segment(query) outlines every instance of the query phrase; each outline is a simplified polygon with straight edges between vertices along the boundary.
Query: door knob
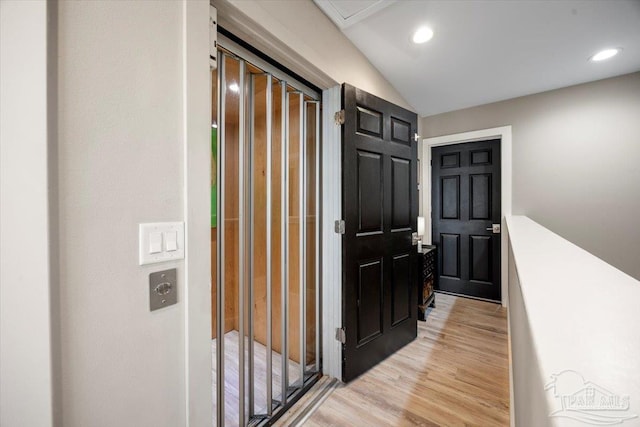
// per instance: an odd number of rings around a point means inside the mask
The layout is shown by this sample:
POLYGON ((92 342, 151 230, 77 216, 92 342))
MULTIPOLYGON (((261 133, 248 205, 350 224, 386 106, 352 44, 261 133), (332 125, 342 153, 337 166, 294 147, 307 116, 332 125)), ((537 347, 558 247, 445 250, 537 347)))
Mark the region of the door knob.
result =
POLYGON ((501 225, 499 224, 492 224, 492 227, 487 227, 486 229, 487 231, 491 231, 495 234, 499 234, 501 231, 501 225))

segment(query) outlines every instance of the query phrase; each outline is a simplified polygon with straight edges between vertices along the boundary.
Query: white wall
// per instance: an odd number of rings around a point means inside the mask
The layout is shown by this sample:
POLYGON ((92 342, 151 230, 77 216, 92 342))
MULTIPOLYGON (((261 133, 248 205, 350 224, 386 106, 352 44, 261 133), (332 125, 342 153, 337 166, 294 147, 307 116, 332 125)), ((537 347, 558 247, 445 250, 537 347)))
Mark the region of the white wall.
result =
POLYGON ((540 374, 541 368, 536 353, 536 349, 523 297, 512 248, 509 243, 508 248, 509 287, 508 294, 509 301, 508 308, 510 347, 510 386, 512 391, 510 404, 511 418, 511 426, 518 427, 533 425, 540 427, 544 427, 552 425, 548 414, 552 411, 548 408, 545 396, 545 385, 549 378, 542 378, 540 374))
POLYGON ((507 125, 513 125, 513 213, 525 215, 636 278, 640 278, 640 264, 637 257, 640 252, 640 229, 637 225, 640 217, 640 169, 637 164, 640 155, 640 72, 627 75, 552 91, 420 119, 420 131, 424 138, 507 125))
POLYGON ((184 216, 186 224, 185 292, 182 297, 186 311, 186 332, 187 426, 207 426, 212 424, 212 382, 210 373, 212 368, 211 345, 211 249, 210 230, 211 206, 210 202, 211 188, 211 83, 209 63, 209 3, 205 1, 183 1, 184 21, 184 62, 183 66, 184 100, 183 140, 184 146, 184 216))
POLYGON ((47 36, 47 3, 43 1, 1 1, 0 7, 0 270, 0 425, 8 427, 49 426, 53 424, 53 379, 51 349, 50 282, 49 208, 48 191, 49 183, 47 157, 48 150, 47 93, 48 89, 47 36))
MULTIPOLYGON (((45 2, 19 2, 33 8, 34 29, 10 11, 11 3, 2 1, 2 391, 2 425, 51 425, 54 411, 64 426, 196 426, 210 424, 211 405, 209 348, 200 339, 209 332, 208 288, 208 235, 198 240, 197 225, 208 221, 209 211, 198 213, 198 194, 203 194, 202 204, 208 206, 208 193, 195 179, 208 168, 209 155, 200 163, 198 154, 208 149, 208 86, 194 56, 208 65, 205 32, 199 22, 208 23, 208 2, 125 2, 97 1, 48 3, 57 7, 57 18, 51 23, 58 31, 46 38, 45 2), (187 261, 140 267, 137 263, 137 224, 141 222, 189 220, 187 261), (148 273, 177 266, 179 304, 150 314, 148 307, 148 273), (57 43, 57 97, 47 96, 46 42, 57 43), (47 147, 46 124, 53 117, 52 127, 57 145, 47 147), (5 102, 28 101, 18 110, 5 109, 5 102), (23 137, 18 144, 5 145, 5 135, 23 137), (51 240, 55 245, 49 255, 47 233, 60 237, 51 240), (58 172, 47 181, 48 163, 58 172), (47 116, 46 104, 53 99, 57 103, 47 116), (19 43, 5 34, 27 37, 19 43), (8 80, 5 76, 20 77, 20 85, 8 80), (46 215, 56 219, 49 228, 46 215), (30 56, 23 54, 31 42, 30 56), (54 327, 54 343, 48 337, 54 327), (32 198, 22 201, 27 190, 32 198), (51 299, 53 315, 47 312, 51 299), (17 358, 24 369, 16 369, 17 358), (189 283, 185 289, 186 267, 189 283), (15 119, 15 126, 4 125, 15 119), (58 376, 60 384, 51 383, 58 376)), ((315 42, 318 32, 310 36, 304 25, 288 31, 284 44, 300 39, 314 47, 295 46, 319 75, 327 71, 336 82, 347 81, 407 107, 398 94, 351 45, 341 46, 346 39, 312 3, 278 2, 267 13, 278 15, 290 6, 289 18, 307 12, 307 25, 318 19, 322 36, 341 47, 339 68, 332 65, 331 47, 315 42)), ((273 23, 272 33, 279 33, 285 23, 273 23)))
POLYGON ((269 49, 266 53, 312 82, 322 89, 326 89, 335 84, 347 82, 375 95, 408 109, 414 110, 366 58, 311 0, 272 0, 268 1, 254 0, 213 0, 213 4, 219 9, 219 24, 258 48, 262 48, 265 42, 255 27, 260 27, 269 34, 270 38, 284 46, 277 49, 269 49), (230 16, 240 11, 242 17, 230 16), (291 55, 300 57, 292 60, 291 55))
POLYGON ((629 425, 638 425, 637 415, 640 404, 640 347, 637 302, 640 298, 640 282, 524 216, 512 216, 507 218, 509 238, 509 318, 511 345, 512 383, 515 406, 513 424, 518 427, 575 426, 603 420, 597 416, 619 418, 630 417, 629 425), (627 396, 629 410, 597 410, 593 407, 601 403, 597 397, 595 405, 587 403, 585 412, 571 411, 566 398, 578 395, 583 383, 590 382, 609 391, 614 396, 627 396), (553 388, 554 376, 558 376, 558 386, 553 388), (584 422, 578 422, 570 418, 572 414, 584 422), (562 374, 569 369, 574 374, 562 374))
MULTIPOLYGON (((208 291, 208 269, 189 278, 189 293, 185 285, 185 261, 138 267, 138 222, 177 221, 185 220, 185 143, 208 145, 208 2, 125 2, 59 2, 59 165, 60 292, 63 425, 68 426, 184 426, 189 415, 190 425, 206 425, 211 420, 210 360, 208 351, 210 316, 206 307, 210 298, 197 304, 193 297, 208 291), (178 304, 155 312, 149 312, 148 273, 173 267, 178 269, 178 304), (199 25, 196 32, 205 40, 194 42, 205 68, 194 71, 188 61, 195 51, 184 51, 192 30, 188 25, 199 25), (205 331, 205 349, 196 358, 186 352, 198 335, 190 336, 195 322, 205 331), (187 79, 196 77, 205 106, 189 96, 187 79), (186 376, 194 377, 200 372, 199 391, 186 390, 186 376), (202 132, 194 131, 193 124, 205 115, 202 132), (194 22, 194 15, 202 17, 202 23, 194 22), (190 140, 202 133, 203 141, 190 140), (188 303, 198 307, 190 311, 188 303)), ((186 255, 208 260, 207 244, 202 253, 186 255)), ((202 203, 207 206, 208 194, 205 190, 202 203)), ((203 159, 206 170, 208 163, 208 153, 203 159)), ((207 207, 202 217, 210 217, 207 207)))

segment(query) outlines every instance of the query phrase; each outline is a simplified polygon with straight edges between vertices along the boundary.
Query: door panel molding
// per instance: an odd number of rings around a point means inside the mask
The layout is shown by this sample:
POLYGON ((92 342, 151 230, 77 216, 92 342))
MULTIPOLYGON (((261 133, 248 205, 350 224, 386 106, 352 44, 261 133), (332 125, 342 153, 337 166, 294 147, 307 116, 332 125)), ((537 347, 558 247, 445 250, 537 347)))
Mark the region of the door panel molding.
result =
POLYGON ((360 134, 371 136, 375 138, 382 139, 384 138, 383 133, 383 114, 379 112, 357 104, 356 108, 357 110, 356 132, 360 134))
POLYGON ((460 278, 460 254, 461 250, 460 245, 460 234, 445 233, 441 233, 440 238, 441 262, 439 267, 443 277, 458 279, 460 278))
POLYGON ((440 187, 441 195, 439 216, 441 220, 451 219, 460 220, 460 175, 451 175, 449 176, 444 176, 440 177, 440 187), (455 188, 455 199, 445 199, 446 188, 452 189, 455 188), (455 214, 452 212, 455 211, 455 214))
MULTIPOLYGON (((469 220, 486 220, 490 219, 490 215, 492 202, 491 190, 492 182, 492 174, 484 173, 469 174, 469 210, 470 208, 469 220), (488 203, 480 203, 483 199, 488 201, 488 203), (479 197, 484 193, 485 197, 479 197), (476 182, 476 177, 478 181, 476 182)), ((473 162, 472 165, 476 165, 473 162)))
POLYGON ((408 231, 411 227, 411 207, 412 201, 411 192, 411 161, 407 159, 395 157, 391 156, 391 185, 393 189, 392 195, 391 224, 391 231, 408 231))
POLYGON ((394 255, 392 263, 391 299, 391 326, 392 328, 410 318, 411 310, 411 278, 408 273, 410 270, 410 254, 405 252, 400 254, 394 255), (398 265, 401 263, 405 265, 398 265))
POLYGON ((453 168, 458 168, 460 165, 460 154, 459 152, 455 152, 453 153, 449 153, 445 155, 441 156, 440 164, 440 168, 442 169, 453 168))
POLYGON ((357 339, 357 348, 365 344, 374 339, 383 333, 383 313, 384 291, 383 287, 384 283, 384 272, 383 257, 376 258, 359 262, 358 292, 357 339), (375 297, 372 302, 367 296, 367 292, 363 292, 363 288, 372 288, 377 287, 379 292, 369 295, 375 297), (375 324, 376 328, 369 328, 369 330, 362 330, 370 326, 374 326, 375 324), (377 311, 373 310, 375 307, 377 311))
POLYGON ((411 124, 401 119, 392 116, 390 119, 391 121, 391 141, 396 142, 410 146, 412 142, 411 133, 411 124))
POLYGON ((469 142, 478 142, 494 138, 501 138, 501 152, 500 156, 501 164, 501 211, 502 215, 501 222, 502 233, 500 237, 501 251, 501 298, 502 306, 508 306, 508 295, 507 291, 508 277, 508 232, 505 218, 511 216, 512 212, 512 125, 490 128, 423 139, 422 144, 420 160, 422 166, 421 181, 423 187, 421 193, 421 214, 425 219, 425 241, 430 244, 432 240, 431 231, 432 227, 431 220, 431 191, 432 187, 431 176, 431 147, 450 145, 469 142))
POLYGON ((469 279, 474 282, 491 284, 493 278, 492 269, 493 258, 492 245, 494 244, 492 236, 476 235, 469 235, 469 249, 470 253, 469 258, 469 279), (483 259, 479 255, 484 251, 480 248, 480 245, 485 245, 484 250, 488 255, 485 259, 487 264, 483 265, 479 262, 483 259))
POLYGON ((488 165, 492 164, 492 159, 491 150, 481 149, 479 150, 472 150, 470 154, 471 155, 470 164, 475 166, 478 165, 488 165))
POLYGON ((383 231, 384 223, 383 215, 384 201, 382 196, 383 192, 383 157, 379 154, 357 149, 357 161, 358 213, 358 228, 357 235, 362 235, 372 233, 380 233, 383 231), (372 216, 368 212, 376 212, 372 216))

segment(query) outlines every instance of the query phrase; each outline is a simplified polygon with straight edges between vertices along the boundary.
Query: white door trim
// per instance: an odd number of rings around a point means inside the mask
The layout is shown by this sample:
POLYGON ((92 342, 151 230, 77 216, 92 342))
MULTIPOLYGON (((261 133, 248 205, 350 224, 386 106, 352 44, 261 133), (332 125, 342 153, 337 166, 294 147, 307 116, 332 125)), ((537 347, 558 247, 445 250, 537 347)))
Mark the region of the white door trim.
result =
POLYGON ((502 305, 506 307, 508 303, 508 243, 507 228, 505 218, 512 214, 512 126, 506 126, 466 132, 423 139, 421 161, 423 165, 421 182, 426 184, 423 200, 423 214, 425 218, 426 232, 425 240, 430 244, 432 240, 431 229, 431 151, 432 147, 468 142, 475 142, 492 138, 501 138, 501 209, 502 213, 501 224, 501 293, 502 305))
POLYGON ((322 362, 323 374, 335 378, 342 379, 342 344, 335 339, 335 329, 342 327, 342 235, 334 233, 334 221, 342 218, 342 163, 341 126, 337 126, 334 121, 334 113, 341 109, 341 85, 323 91, 322 144, 322 279, 322 362))
POLYGON ((185 426, 212 426, 211 331, 211 309, 210 222, 211 118, 211 88, 209 69, 209 2, 182 0, 183 14, 183 120, 184 180, 183 185, 185 232, 184 294, 181 298, 184 305, 185 389, 183 406, 185 410, 185 426))
POLYGON ((295 73, 324 90, 333 87, 337 82, 305 58, 267 30, 263 26, 237 8, 231 0, 213 0, 212 4, 217 10, 218 25, 224 28, 243 40, 250 41, 254 48, 268 55, 274 60, 283 65, 295 73))
POLYGON ((57 130, 57 35, 57 3, 33 1, 29 2, 1 2, 0 7, 0 154, 0 283, 0 425, 61 426, 60 318, 58 253, 57 130))

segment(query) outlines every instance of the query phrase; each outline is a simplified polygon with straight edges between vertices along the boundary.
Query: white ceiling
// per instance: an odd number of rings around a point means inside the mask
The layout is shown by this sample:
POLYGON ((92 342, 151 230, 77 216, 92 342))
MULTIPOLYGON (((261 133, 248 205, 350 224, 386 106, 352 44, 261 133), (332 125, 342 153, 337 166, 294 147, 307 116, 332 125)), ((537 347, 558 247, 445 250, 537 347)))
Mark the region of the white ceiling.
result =
POLYGON ((415 109, 421 117, 629 73, 640 69, 640 0, 510 1, 491 0, 455 1, 429 0, 418 1, 362 0, 314 0, 318 5, 415 109), (436 33, 431 41, 422 45, 415 45, 411 40, 414 30, 425 23, 436 33), (591 55, 606 47, 623 47, 623 52, 608 61, 595 63, 588 60, 591 55))

